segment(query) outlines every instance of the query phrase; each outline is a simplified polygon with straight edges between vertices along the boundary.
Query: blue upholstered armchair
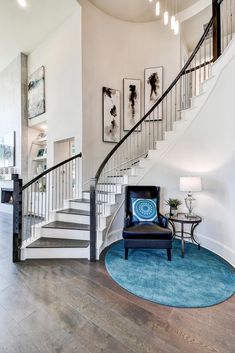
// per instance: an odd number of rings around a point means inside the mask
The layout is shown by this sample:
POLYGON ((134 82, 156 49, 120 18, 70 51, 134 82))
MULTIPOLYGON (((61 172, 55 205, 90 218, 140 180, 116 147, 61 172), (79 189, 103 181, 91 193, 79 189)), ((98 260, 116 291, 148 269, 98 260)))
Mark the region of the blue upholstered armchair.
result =
POLYGON ((128 250, 131 248, 149 248, 166 249, 168 260, 171 261, 172 238, 172 232, 168 227, 168 222, 167 218, 160 214, 159 210, 160 196, 160 187, 152 186, 127 186, 125 192, 125 217, 123 234, 125 253, 125 259, 128 260, 128 250))

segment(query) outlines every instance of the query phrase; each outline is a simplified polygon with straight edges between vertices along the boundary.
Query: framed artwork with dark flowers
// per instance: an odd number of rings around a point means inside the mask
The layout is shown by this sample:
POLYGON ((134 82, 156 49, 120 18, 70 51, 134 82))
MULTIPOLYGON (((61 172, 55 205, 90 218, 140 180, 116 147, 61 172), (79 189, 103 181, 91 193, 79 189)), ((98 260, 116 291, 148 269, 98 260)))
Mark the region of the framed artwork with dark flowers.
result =
POLYGON ((103 87, 102 91, 103 107, 103 142, 116 143, 120 142, 121 134, 121 102, 120 91, 111 88, 103 87))
MULTIPOLYGON (((141 118, 141 80, 137 79, 124 79, 124 105, 123 110, 124 108, 123 121, 123 129, 124 131, 128 131, 132 129, 135 125, 141 118)), ((140 132, 140 127, 136 130, 140 132)))
MULTIPOLYGON (((153 68, 149 68, 145 69, 145 114, 147 114, 150 109, 157 103, 158 99, 162 96, 163 92, 163 67, 155 67, 153 68)), ((160 104, 152 113, 149 120, 148 118, 146 121, 157 120, 162 120, 162 105, 160 102, 160 104)))

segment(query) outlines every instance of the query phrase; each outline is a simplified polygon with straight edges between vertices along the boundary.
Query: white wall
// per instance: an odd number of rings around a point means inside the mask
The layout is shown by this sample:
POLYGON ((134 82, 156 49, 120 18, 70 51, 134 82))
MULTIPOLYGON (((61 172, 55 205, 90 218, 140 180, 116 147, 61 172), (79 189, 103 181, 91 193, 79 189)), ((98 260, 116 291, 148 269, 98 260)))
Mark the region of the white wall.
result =
POLYGON ((57 141, 75 137, 76 149, 80 152, 82 148, 82 85, 81 62, 81 9, 79 4, 77 4, 77 9, 71 17, 69 18, 49 36, 45 39, 41 45, 28 56, 28 67, 29 75, 43 65, 45 66, 45 81, 46 103, 46 113, 35 119, 35 122, 46 120, 48 125, 48 166, 54 165, 54 142, 57 141))
MULTIPOLYGON (((234 120, 235 106, 233 84, 233 78, 235 74, 235 46, 233 42, 234 55, 232 59, 229 63, 223 70, 212 92, 197 118, 194 121, 182 138, 165 156, 164 161, 158 161, 145 177, 142 183, 148 185, 158 185, 162 187, 162 200, 172 197, 177 197, 183 200, 185 194, 178 191, 179 189, 179 180, 180 176, 201 175, 203 182, 203 191, 195 195, 197 202, 195 211, 203 217, 203 222, 198 229, 197 233, 199 238, 203 245, 214 251, 229 261, 235 266, 235 240, 234 233, 235 195, 235 140, 234 136, 235 126, 235 118, 234 120)), ((220 58, 220 65, 223 65, 223 58, 220 58)))
MULTIPOLYGON (((26 123, 25 106, 25 89, 27 73, 26 62, 27 64, 27 58, 22 53, 0 73, 0 137, 10 132, 15 131, 16 140, 15 151, 16 165, 15 170, 18 174, 23 175, 27 169, 27 159, 22 160, 22 155, 25 155, 27 150, 26 123)), ((10 181, 0 181, 0 193, 2 188, 13 188, 13 183, 10 181)), ((12 213, 12 205, 5 205, 0 203, 0 211, 12 213)))
MULTIPOLYGON (((119 20, 107 15, 98 9, 87 0, 78 0, 82 5, 82 32, 83 54, 83 131, 84 138, 83 143, 83 149, 84 161, 88 170, 85 174, 84 179, 89 180, 89 174, 93 175, 98 166, 114 145, 102 142, 102 87, 105 86, 117 89, 123 92, 123 78, 138 78, 143 80, 145 68, 157 66, 164 66, 164 88, 165 90, 175 77, 179 70, 180 64, 180 37, 175 35, 159 21, 146 23, 132 23, 119 20)), ((142 83, 142 90, 144 93, 144 88, 142 83)))

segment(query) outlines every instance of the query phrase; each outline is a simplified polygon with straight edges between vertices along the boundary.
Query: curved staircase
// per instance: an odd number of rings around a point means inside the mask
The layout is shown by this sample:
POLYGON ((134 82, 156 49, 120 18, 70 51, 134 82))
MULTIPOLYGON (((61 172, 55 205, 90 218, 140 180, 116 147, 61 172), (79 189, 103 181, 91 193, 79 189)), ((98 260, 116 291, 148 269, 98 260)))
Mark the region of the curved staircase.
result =
MULTIPOLYGON (((23 187, 20 179, 14 180, 14 217, 22 222, 14 222, 14 262, 30 258, 86 258, 92 260, 98 259, 102 250, 116 239, 109 236, 111 227, 122 207, 124 197, 123 193, 125 185, 140 183, 143 177, 158 159, 164 158, 165 154, 179 139, 198 114, 211 91, 219 73, 214 63, 232 40, 234 30, 223 32, 218 43, 220 29, 215 26, 215 18, 218 14, 218 8, 221 13, 221 22, 228 20, 227 7, 224 15, 221 1, 213 1, 213 16, 194 51, 174 81, 145 116, 131 129, 113 149, 104 160, 91 182, 90 190, 82 191, 81 173, 79 172, 82 154, 75 156, 46 171, 23 187), (214 27, 214 34, 212 38, 209 34, 214 27), (217 38, 217 48, 215 38, 217 38)), ((234 5, 229 11, 234 17, 234 5)))

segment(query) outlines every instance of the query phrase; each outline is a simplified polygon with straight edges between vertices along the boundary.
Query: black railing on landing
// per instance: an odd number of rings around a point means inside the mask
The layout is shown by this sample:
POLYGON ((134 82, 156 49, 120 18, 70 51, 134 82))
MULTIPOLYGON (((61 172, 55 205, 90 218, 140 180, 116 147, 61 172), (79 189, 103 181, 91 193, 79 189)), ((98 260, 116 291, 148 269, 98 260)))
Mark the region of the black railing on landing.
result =
POLYGON ((141 157, 147 156, 150 149, 156 149, 157 141, 163 139, 165 132, 173 129, 174 122, 181 119, 181 111, 191 107, 192 98, 198 95, 202 83, 210 77, 211 64, 217 60, 232 38, 234 31, 234 17, 235 13, 234 4, 234 0, 226 0, 212 0, 213 15, 197 45, 184 66, 172 83, 147 113, 143 117, 115 146, 106 157, 99 167, 95 176, 91 181, 90 190, 90 258, 93 262, 96 258, 97 230, 102 229, 103 225, 102 216, 106 216, 110 198, 102 195, 112 193, 115 189, 115 181, 118 182, 122 170, 128 170, 139 161, 141 157))

